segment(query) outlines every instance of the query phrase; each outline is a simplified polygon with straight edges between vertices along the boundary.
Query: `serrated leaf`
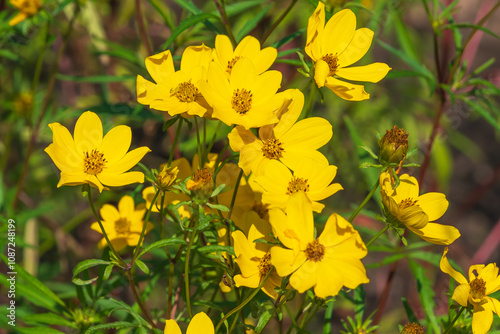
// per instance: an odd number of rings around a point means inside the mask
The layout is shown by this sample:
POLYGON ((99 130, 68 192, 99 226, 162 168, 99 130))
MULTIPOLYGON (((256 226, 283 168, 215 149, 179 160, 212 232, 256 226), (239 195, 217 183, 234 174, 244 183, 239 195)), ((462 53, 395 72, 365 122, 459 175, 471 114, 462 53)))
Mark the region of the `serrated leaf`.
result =
POLYGON ((150 272, 149 269, 145 263, 138 259, 136 259, 134 263, 138 266, 141 271, 142 271, 147 275, 149 275, 150 272))
POLYGON ((182 245, 187 245, 186 241, 182 239, 172 238, 170 239, 166 239, 160 240, 150 244, 143 249, 139 254, 137 257, 137 259, 139 258, 146 253, 154 249, 162 247, 169 245, 181 244, 182 245))
POLYGON ((182 21, 172 33, 163 46, 163 49, 166 50, 175 39, 183 32, 189 28, 202 21, 208 20, 210 18, 214 19, 218 19, 218 17, 213 14, 209 13, 201 13, 199 14, 193 15, 182 21))
POLYGON ((249 20, 248 20, 237 34, 236 37, 237 42, 241 41, 242 38, 257 26, 257 25, 262 19, 272 6, 273 4, 272 2, 265 7, 265 8, 260 11, 249 20))

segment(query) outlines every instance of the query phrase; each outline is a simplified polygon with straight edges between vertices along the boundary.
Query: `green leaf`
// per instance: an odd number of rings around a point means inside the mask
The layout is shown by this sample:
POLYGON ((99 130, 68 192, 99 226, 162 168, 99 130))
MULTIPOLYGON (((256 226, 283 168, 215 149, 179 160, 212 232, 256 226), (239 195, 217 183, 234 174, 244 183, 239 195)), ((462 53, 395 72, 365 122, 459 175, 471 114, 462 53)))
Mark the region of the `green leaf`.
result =
POLYGON ((260 314, 262 315, 260 316, 257 324, 255 330, 256 333, 261 333, 272 317, 273 313, 273 310, 271 309, 267 309, 264 313, 260 314))
POLYGON ((182 245, 187 245, 186 241, 182 239, 170 238, 172 239, 165 239, 157 241, 147 246, 141 251, 137 257, 138 260, 142 255, 154 249, 162 247, 169 245, 181 244, 182 245))
POLYGON ((163 125, 162 130, 164 132, 170 127, 178 121, 181 117, 182 116, 178 115, 166 121, 165 122, 163 125))
POLYGON ((63 334, 65 333, 58 330, 46 327, 16 327, 16 333, 29 334, 63 334))
POLYGON ((198 248, 198 251, 204 253, 217 253, 228 252, 229 254, 234 256, 235 255, 233 246, 212 245, 211 245, 207 245, 209 246, 205 246, 198 248))
POLYGON ((219 210, 224 212, 228 212, 230 210, 227 207, 221 204, 207 203, 206 204, 206 205, 213 209, 219 210))
POLYGON ((440 329, 434 310, 435 305, 434 298, 434 291, 432 287, 433 282, 425 275, 423 267, 419 264, 413 260, 409 260, 410 268, 417 282, 417 289, 420 299, 423 310, 424 310, 427 321, 427 327, 432 329, 435 333, 440 333, 440 329))
POLYGON ((366 146, 360 146, 358 147, 364 150, 370 154, 372 158, 376 159, 377 160, 378 160, 378 156, 374 153, 370 147, 366 146))
POLYGON ((239 42, 246 35, 257 26, 257 25, 262 19, 272 6, 273 4, 272 2, 265 7, 265 8, 260 11, 254 16, 249 20, 248 20, 237 34, 236 37, 236 41, 239 42))
POLYGON ((466 97, 462 96, 457 96, 457 98, 464 102, 481 116, 489 123, 498 131, 500 131, 500 122, 491 115, 489 111, 488 111, 482 107, 477 103, 472 102, 471 100, 466 97))
POLYGON ((413 311, 411 307, 408 303, 406 299, 406 298, 403 297, 402 300, 403 305, 408 318, 409 322, 418 323, 418 320, 413 311))
POLYGON ((273 43, 271 47, 278 48, 288 43, 298 37, 303 35, 306 30, 306 28, 302 28, 295 32, 287 36, 286 36, 278 41, 273 43))
POLYGON ((139 327, 138 325, 133 323, 122 321, 118 321, 116 322, 115 322, 93 326, 88 329, 85 332, 85 334, 89 333, 93 333, 104 329, 121 329, 126 328, 139 327))
POLYGON ((209 13, 202 13, 194 15, 193 15, 182 21, 172 33, 165 43, 163 47, 165 51, 175 39, 176 38, 183 32, 189 28, 202 21, 208 20, 210 18, 214 19, 218 19, 218 17, 213 14, 209 13))
POLYGON ((52 325, 56 325, 74 328, 78 328, 76 324, 54 313, 43 313, 39 314, 31 314, 23 316, 23 321, 30 323, 39 323, 52 325))
POLYGON ((141 271, 142 271, 147 275, 149 275, 150 272, 149 269, 145 263, 138 259, 136 259, 134 263, 139 267, 141 271))
POLYGON ((73 270, 73 276, 77 275, 81 272, 89 268, 100 265, 107 265, 112 264, 112 262, 99 259, 89 259, 81 262, 77 264, 75 268, 73 270))
POLYGON ((251 1, 235 1, 235 2, 231 4, 226 6, 226 14, 230 17, 249 10, 252 8, 257 6, 267 1, 263 0, 253 0, 251 1))
POLYGON ((484 27, 485 26, 480 26, 475 24, 467 23, 454 23, 443 26, 442 29, 462 28, 471 28, 476 30, 480 30, 500 40, 500 36, 494 33, 490 30, 484 27))
POLYGON ((114 76, 106 75, 86 76, 66 75, 58 73, 56 76, 58 80, 78 82, 91 83, 102 83, 121 82, 129 80, 136 80, 137 76, 133 75, 128 75, 114 76))

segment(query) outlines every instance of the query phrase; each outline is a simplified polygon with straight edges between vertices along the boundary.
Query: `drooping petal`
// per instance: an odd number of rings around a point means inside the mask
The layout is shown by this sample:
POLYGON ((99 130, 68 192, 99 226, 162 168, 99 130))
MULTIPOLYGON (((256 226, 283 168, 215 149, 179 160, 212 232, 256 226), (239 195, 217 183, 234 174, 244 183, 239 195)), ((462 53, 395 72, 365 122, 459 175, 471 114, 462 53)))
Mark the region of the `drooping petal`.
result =
POLYGON ((100 182, 101 182, 105 185, 110 186, 120 186, 127 185, 135 183, 144 183, 144 174, 141 172, 134 171, 120 174, 100 174, 98 178, 100 182))
POLYGON ((356 62, 362 58, 366 54, 369 49, 371 45, 374 33, 373 31, 367 28, 360 28, 355 31, 352 39, 349 45, 343 52, 338 55, 338 62, 341 67, 346 67, 356 62))
POLYGON ((468 286, 468 282, 464 276, 460 273, 451 267, 447 258, 446 255, 448 252, 448 248, 447 246, 444 250, 440 263, 440 269, 445 273, 446 273, 455 279, 458 283, 463 284, 467 284, 468 286))
MULTIPOLYGON (((260 277, 258 269, 256 265, 255 264, 254 269, 256 269, 256 272, 252 275, 246 272, 244 274, 248 276, 243 276, 243 274, 239 275, 235 275, 233 279, 234 279, 234 282, 237 287, 244 286, 252 288, 256 288, 259 286, 260 282, 260 277)), ((241 268, 240 265, 241 260, 240 262, 237 262, 239 267, 241 268)), ((242 272, 243 273, 243 269, 242 272)))
POLYGON ((378 62, 363 66, 351 67, 343 67, 337 69, 336 74, 340 77, 348 80, 357 81, 362 81, 375 83, 378 82, 385 77, 391 68, 387 64, 378 62))
POLYGON ((430 193, 426 193, 418 197, 418 201, 417 203, 428 216, 430 221, 434 221, 438 219, 445 213, 447 209, 449 204, 447 200, 445 195, 441 193, 432 192, 430 193))
POLYGON ((316 83, 319 88, 320 88, 326 85, 327 79, 330 75, 330 69, 328 65, 324 60, 320 59, 318 60, 317 60, 314 66, 314 79, 316 83))
POLYGON ((356 27, 356 15, 349 9, 345 9, 338 12, 330 18, 330 20, 326 23, 325 28, 321 36, 322 40, 321 47, 322 45, 322 55, 333 54, 331 55, 341 54, 349 45, 354 35, 356 27))
POLYGON ((400 210, 399 215, 396 217, 409 228, 416 229, 422 229, 428 224, 429 220, 427 214, 420 207, 416 206, 411 206, 400 210))
POLYGON ((120 125, 111 129, 104 137, 101 146, 97 148, 98 151, 104 154, 104 157, 108 163, 112 164, 123 158, 127 152, 130 147, 131 142, 132 138, 132 132, 130 127, 124 125, 120 125))
POLYGON ((342 98, 346 100, 355 101, 360 101, 364 100, 369 99, 370 95, 364 91, 364 85, 357 85, 342 81, 339 80, 332 77, 327 77, 324 85, 331 90, 337 95, 342 98))
POLYGON ((321 56, 321 44, 320 35, 324 29, 325 23, 325 15, 324 4, 320 1, 318 1, 318 4, 313 14, 308 18, 307 35, 305 50, 306 54, 312 59, 316 62, 321 56))
POLYGON ((474 306, 472 324, 473 334, 487 334, 491 327, 493 320, 493 315, 492 304, 486 302, 480 305, 474 306))
POLYGON ((468 300, 470 293, 470 285, 468 284, 460 284, 455 290, 451 298, 464 307, 467 306, 468 300))
POLYGON ((192 318, 187 330, 186 334, 214 334, 214 326, 211 320, 204 312, 201 312, 197 314, 192 318))
POLYGON ((452 226, 447 225, 443 225, 435 223, 429 223, 424 227, 420 229, 415 229, 409 226, 407 227, 413 232, 423 239, 437 245, 449 245, 455 241, 455 240, 461 236, 459 230, 452 226))
POLYGON ((489 302, 487 303, 491 303, 492 307, 492 310, 498 315, 500 315, 500 303, 497 299, 493 298, 487 296, 487 297, 484 298, 489 302))
POLYGON ((74 133, 74 138, 75 148, 77 152, 87 152, 92 150, 100 146, 103 138, 103 130, 101 121, 99 117, 94 112, 88 111, 82 114, 77 121, 75 126, 74 133))
POLYGON ((182 334, 182 333, 179 327, 175 321, 170 319, 168 320, 166 320, 166 322, 164 330, 164 334, 182 334))

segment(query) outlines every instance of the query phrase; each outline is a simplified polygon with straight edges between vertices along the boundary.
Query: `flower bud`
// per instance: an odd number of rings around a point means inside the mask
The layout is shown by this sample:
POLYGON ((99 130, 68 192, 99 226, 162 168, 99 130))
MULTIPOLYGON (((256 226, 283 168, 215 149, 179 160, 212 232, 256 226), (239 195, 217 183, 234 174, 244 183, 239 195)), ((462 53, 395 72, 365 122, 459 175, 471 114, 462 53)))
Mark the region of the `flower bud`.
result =
POLYGON ((407 323, 403 328, 401 332, 401 334, 424 334, 424 327, 420 325, 417 323, 407 323))
POLYGON ((194 196, 193 198, 203 202, 207 201, 213 191, 214 187, 213 175, 207 168, 203 168, 196 171, 193 175, 191 179, 186 182, 186 187, 194 196))
POLYGON ((395 163, 399 163, 404 159, 406 154, 408 150, 408 133, 402 129, 400 129, 395 126, 391 130, 387 130, 384 136, 380 139, 379 144, 379 160, 382 164, 395 163))
POLYGON ((161 189, 165 191, 169 189, 171 186, 175 184, 179 171, 178 167, 168 167, 164 165, 163 164, 162 169, 158 175, 157 176, 157 186, 161 189))

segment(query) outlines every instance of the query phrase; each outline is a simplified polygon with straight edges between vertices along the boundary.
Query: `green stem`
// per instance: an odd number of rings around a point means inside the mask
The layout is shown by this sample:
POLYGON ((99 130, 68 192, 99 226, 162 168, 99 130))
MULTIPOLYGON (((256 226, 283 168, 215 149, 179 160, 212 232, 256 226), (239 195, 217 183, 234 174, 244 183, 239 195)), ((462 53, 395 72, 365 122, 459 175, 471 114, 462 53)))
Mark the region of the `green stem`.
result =
POLYGON ((198 212, 199 208, 197 207, 196 206, 196 211, 192 214, 196 216, 194 226, 192 231, 187 249, 185 263, 185 280, 186 300, 186 304, 189 316, 191 318, 193 317, 192 312, 190 298, 190 293, 189 272, 189 268, 191 248, 192 248, 198 227, 199 221, 198 212))
POLYGON ((455 317, 447 327, 443 334, 446 334, 450 332, 453 327, 453 326, 463 312, 466 308, 464 307, 462 307, 455 317))
POLYGON ((320 308, 320 304, 317 304, 313 306, 308 314, 302 319, 300 327, 302 330, 307 327, 311 320, 312 320, 319 309, 320 308))
POLYGON ((241 168, 240 171, 236 181, 234 191, 232 197, 228 214, 227 219, 230 220, 234 206, 236 197, 243 174, 243 170, 241 168))
POLYGON ((235 313, 242 309, 245 305, 249 303, 260 290, 274 269, 271 269, 261 281, 261 282, 257 288, 253 291, 249 297, 248 297, 241 303, 235 308, 229 312, 220 320, 215 329, 215 333, 219 333, 218 332, 219 329, 226 320, 235 313))
POLYGON ((169 166, 170 166, 174 156, 175 150, 180 133, 181 127, 183 122, 183 118, 181 117, 179 120, 178 126, 177 127, 176 132, 173 143, 172 144, 169 156, 168 165, 169 166))
POLYGON ((369 241, 365 244, 366 246, 367 247, 368 247, 379 237, 389 228, 389 224, 386 224, 384 228, 380 231, 369 241))
POLYGON ((142 312, 145 317, 147 322, 153 327, 151 328, 157 328, 155 324, 152 320, 147 310, 141 301, 133 280, 133 279, 132 275, 130 271, 131 267, 130 268, 126 270, 126 272, 128 279, 134 298, 142 312))
POLYGON ((297 0, 292 0, 288 7, 285 10, 282 14, 266 33, 262 39, 261 41, 261 45, 263 45, 267 39, 276 28, 283 20, 286 16, 291 10, 295 4, 296 4, 297 0))
MULTIPOLYGON (((161 200, 160 213, 160 220, 159 224, 160 228, 160 235, 162 240, 165 239, 164 232, 163 224, 164 214, 164 205, 166 192, 162 192, 161 200)), ((171 256, 166 246, 162 247, 164 248, 165 253, 169 260, 171 260, 171 256)))
POLYGON ((150 215, 153 207, 155 205, 160 192, 159 188, 155 193, 155 194, 146 214, 146 215, 141 233, 138 243, 135 248, 134 250, 132 259, 129 266, 133 266, 134 262, 137 257, 139 253, 139 249, 141 248, 145 233, 149 220, 150 215))
POLYGON ((197 143, 198 154, 199 166, 198 168, 201 170, 204 166, 203 155, 203 149, 201 145, 200 135, 199 131, 198 118, 197 116, 194 116, 195 124, 196 135, 197 143))
POLYGON ((371 198, 377 189, 379 185, 379 180, 377 180, 377 181, 373 187, 370 192, 363 201, 353 213, 349 219, 349 220, 347 221, 352 222, 357 215, 371 198))
POLYGON ((220 4, 218 0, 214 0, 216 6, 220 13, 222 18, 222 22, 225 27, 229 37, 233 45, 236 46, 237 43, 232 31, 227 14, 225 9, 225 5, 224 0, 220 0, 220 4))
POLYGON ((216 129, 214 133, 207 149, 207 152, 211 153, 210 152, 214 144, 218 133, 221 125, 223 123, 220 121, 218 121, 216 129))
POLYGON ((171 319, 172 300, 173 290, 173 280, 175 265, 175 261, 172 260, 170 261, 169 270, 168 293, 167 306, 166 320, 171 319))

